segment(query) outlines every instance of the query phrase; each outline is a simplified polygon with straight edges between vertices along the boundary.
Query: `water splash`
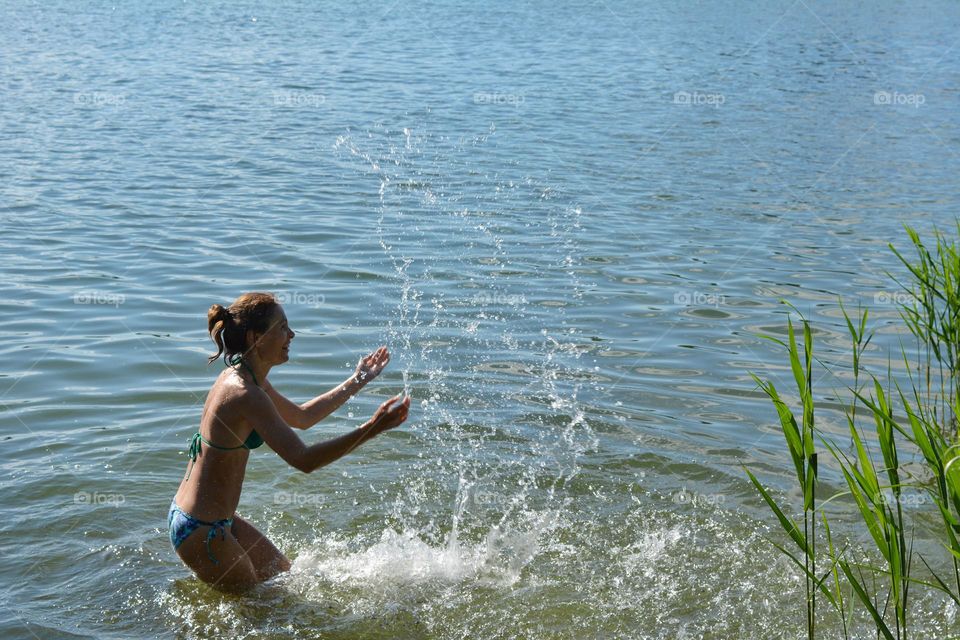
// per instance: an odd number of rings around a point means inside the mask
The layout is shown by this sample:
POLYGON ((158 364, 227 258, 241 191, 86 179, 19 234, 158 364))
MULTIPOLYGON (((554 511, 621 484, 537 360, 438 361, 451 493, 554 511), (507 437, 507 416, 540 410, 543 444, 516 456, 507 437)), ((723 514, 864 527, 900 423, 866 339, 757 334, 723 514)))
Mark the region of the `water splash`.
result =
POLYGON ((503 587, 516 583, 524 567, 535 557, 539 549, 538 540, 556 518, 548 514, 530 514, 528 529, 503 532, 496 527, 491 528, 483 539, 476 543, 461 541, 454 530, 441 545, 431 544, 420 531, 385 529, 373 544, 356 548, 356 540, 334 537, 318 540, 299 555, 292 569, 292 580, 315 586, 318 579, 347 588, 362 588, 369 598, 376 600, 371 594, 378 594, 383 598, 400 596, 405 590, 447 586, 470 580, 474 585, 503 587))
POLYGON ((393 130, 379 125, 362 136, 345 135, 338 138, 334 151, 357 161, 359 169, 375 180, 379 203, 376 232, 386 265, 390 265, 399 295, 396 307, 388 310, 387 337, 406 392, 416 400, 412 421, 405 429, 417 437, 418 459, 399 470, 398 488, 383 504, 390 524, 381 539, 342 557, 329 547, 306 563, 327 575, 351 576, 346 567, 363 564, 379 575, 428 579, 476 577, 496 566, 493 574, 508 582, 549 542, 543 539, 552 527, 529 529, 529 513, 557 514, 570 507, 566 487, 579 471, 579 458, 598 444, 578 397, 585 378, 581 359, 585 342, 578 328, 566 320, 567 310, 581 303, 585 286, 579 275, 578 241, 582 210, 557 187, 530 176, 502 177, 479 174, 471 159, 479 146, 489 144, 494 131, 455 143, 408 126, 393 130), (505 568, 499 563, 502 543, 517 551, 505 568))

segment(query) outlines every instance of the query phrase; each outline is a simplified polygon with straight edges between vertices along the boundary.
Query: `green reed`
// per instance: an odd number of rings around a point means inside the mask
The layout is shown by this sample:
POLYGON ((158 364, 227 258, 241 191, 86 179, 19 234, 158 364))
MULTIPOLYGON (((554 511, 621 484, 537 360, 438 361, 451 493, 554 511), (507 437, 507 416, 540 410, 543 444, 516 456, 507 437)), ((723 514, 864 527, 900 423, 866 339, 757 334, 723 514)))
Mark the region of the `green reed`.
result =
POLYGON ((812 380, 813 344, 809 324, 803 317, 803 359, 798 348, 792 320, 788 319, 788 343, 765 336, 786 348, 799 395, 802 415, 800 422, 771 382, 752 376, 774 403, 803 496, 803 531, 748 469, 747 475, 799 551, 794 553, 774 541, 774 545, 802 571, 806 581, 807 636, 816 637, 816 592, 822 593, 839 617, 846 639, 857 602, 869 615, 879 637, 902 640, 909 638, 911 589, 915 584, 943 592, 960 606, 960 444, 957 438, 957 418, 960 412, 960 255, 955 244, 937 231, 935 250, 929 250, 915 231, 906 229, 919 257, 914 264, 890 246, 897 257, 906 265, 913 280, 898 284, 909 294, 900 305, 901 317, 920 347, 916 363, 910 364, 905 349, 901 349, 913 392, 905 394, 887 369, 887 390, 876 376, 868 373, 872 385, 861 385, 862 356, 873 336, 867 329, 868 310, 862 310, 853 318, 841 307, 850 337, 854 385, 846 414, 850 443, 843 449, 815 426, 812 380), (922 492, 937 509, 943 525, 943 543, 952 562, 953 575, 944 580, 926 559, 913 551, 913 524, 903 514, 903 489, 910 487, 922 492), (854 561, 848 546, 838 550, 823 506, 832 500, 849 496, 856 505, 860 523, 882 560, 879 565, 854 561), (827 543, 827 571, 817 574, 817 455, 813 437, 819 439, 839 468, 848 489, 824 501, 819 513, 827 543), (922 456, 929 478, 915 478, 904 471, 899 453, 903 445, 922 456), (868 447, 858 416, 858 406, 866 418, 872 418, 871 438, 877 442, 879 455, 868 447), (922 561, 931 577, 922 581, 911 576, 915 557, 922 561))
MULTIPOLYGON (((945 437, 956 439, 958 432, 958 403, 960 399, 960 311, 960 254, 955 243, 950 241, 939 231, 935 232, 936 247, 934 252, 926 247, 915 230, 905 227, 906 231, 918 255, 918 262, 912 262, 899 253, 893 245, 888 246, 909 271, 912 280, 904 283, 894 278, 908 296, 908 302, 901 305, 901 315, 906 325, 917 340, 919 346, 917 367, 923 375, 922 384, 927 393, 927 408, 933 411, 932 419, 940 425, 945 437)), ((956 231, 960 234, 960 220, 956 231)))
POLYGON ((787 405, 780 397, 773 382, 765 382, 751 374, 755 381, 767 394, 775 405, 794 466, 798 483, 804 496, 802 533, 794 521, 788 517, 754 475, 747 470, 748 476, 801 552, 803 557, 802 561, 784 547, 776 545, 778 549, 789 557, 803 572, 805 579, 808 638, 814 638, 817 589, 821 590, 829 600, 833 601, 833 596, 816 574, 815 493, 817 478, 817 455, 814 449, 814 409, 812 385, 813 342, 808 322, 803 321, 804 359, 801 364, 792 321, 788 320, 788 344, 768 336, 772 340, 786 347, 789 352, 791 367, 804 408, 800 425, 787 405))

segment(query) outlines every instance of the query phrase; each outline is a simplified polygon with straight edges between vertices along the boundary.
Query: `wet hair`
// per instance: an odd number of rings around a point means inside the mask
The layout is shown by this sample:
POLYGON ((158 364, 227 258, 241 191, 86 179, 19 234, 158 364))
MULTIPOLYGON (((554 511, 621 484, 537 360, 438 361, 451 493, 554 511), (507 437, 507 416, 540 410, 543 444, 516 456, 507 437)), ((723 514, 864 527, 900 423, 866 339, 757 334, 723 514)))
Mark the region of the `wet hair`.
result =
POLYGON ((270 322, 275 310, 280 305, 271 293, 251 292, 240 296, 227 308, 219 304, 213 304, 208 311, 208 332, 218 348, 218 352, 208 358, 208 365, 222 355, 226 364, 230 364, 229 358, 238 354, 242 356, 253 346, 246 344, 246 334, 249 329, 260 334, 266 332, 270 327, 270 322))

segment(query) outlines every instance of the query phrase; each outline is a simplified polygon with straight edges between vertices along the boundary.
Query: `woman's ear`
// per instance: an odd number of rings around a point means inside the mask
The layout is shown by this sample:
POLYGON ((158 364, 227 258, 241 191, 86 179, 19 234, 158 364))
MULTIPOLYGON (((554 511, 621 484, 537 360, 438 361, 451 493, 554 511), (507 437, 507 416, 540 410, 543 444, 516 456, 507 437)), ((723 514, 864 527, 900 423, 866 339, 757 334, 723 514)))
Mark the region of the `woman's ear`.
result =
POLYGON ((257 333, 251 329, 247 329, 245 337, 246 341, 246 346, 247 350, 255 349, 259 340, 261 335, 257 333))

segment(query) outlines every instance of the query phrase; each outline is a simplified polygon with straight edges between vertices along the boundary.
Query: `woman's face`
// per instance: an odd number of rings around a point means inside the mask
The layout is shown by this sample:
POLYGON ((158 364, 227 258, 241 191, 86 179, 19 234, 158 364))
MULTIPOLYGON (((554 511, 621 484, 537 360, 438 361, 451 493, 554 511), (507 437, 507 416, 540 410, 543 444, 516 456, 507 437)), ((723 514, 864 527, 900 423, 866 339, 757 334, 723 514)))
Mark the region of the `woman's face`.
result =
POLYGON ((262 334, 256 344, 256 352, 263 362, 273 365, 286 362, 289 358, 289 346, 295 334, 289 327, 286 316, 282 308, 278 304, 273 313, 268 330, 262 334))

